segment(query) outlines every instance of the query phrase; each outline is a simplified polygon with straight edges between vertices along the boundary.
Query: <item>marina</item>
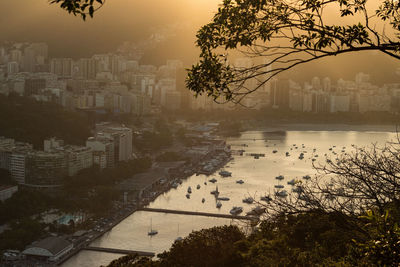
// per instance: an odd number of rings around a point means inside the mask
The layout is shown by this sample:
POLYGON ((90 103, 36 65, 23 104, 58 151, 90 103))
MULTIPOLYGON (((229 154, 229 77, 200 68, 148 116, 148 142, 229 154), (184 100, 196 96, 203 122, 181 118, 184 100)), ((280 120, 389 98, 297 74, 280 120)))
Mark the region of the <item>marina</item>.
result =
MULTIPOLYGON (((191 176, 187 179, 183 179, 177 188, 172 187, 168 192, 160 193, 144 208, 159 209, 159 212, 140 210, 133 213, 114 226, 107 232, 88 244, 89 246, 132 250, 159 253, 169 248, 178 237, 185 237, 193 230, 198 230, 220 225, 232 224, 232 217, 227 216, 239 216, 234 221, 238 221, 247 214, 258 218, 256 207, 261 203, 267 204, 274 195, 285 198, 290 192, 298 193, 303 189, 297 185, 286 185, 287 189, 274 189, 275 185, 289 182, 293 179, 305 182, 312 178, 315 172, 311 166, 312 158, 316 158, 318 162, 326 162, 325 152, 332 160, 336 157, 331 151, 336 151, 338 155, 345 145, 348 154, 354 148, 351 144, 360 146, 367 145, 373 142, 383 142, 396 136, 392 133, 378 132, 288 132, 284 138, 277 140, 277 136, 270 140, 268 133, 256 131, 243 133, 242 137, 228 139, 228 143, 233 147, 247 143, 246 150, 256 153, 265 153, 266 157, 255 158, 247 155, 234 154, 233 159, 227 164, 232 178, 215 179, 220 171, 227 170, 223 165, 209 176, 203 174, 191 176), (292 152, 293 156, 286 156, 284 151, 289 151, 296 142, 303 151, 292 152), (158 231, 158 235, 148 236, 150 218, 152 218, 153 226, 158 231), (218 196, 226 197, 230 200, 224 203, 216 198, 212 191, 218 191, 218 196), (238 208, 243 205, 241 213, 235 214, 229 213, 235 205, 238 208), (255 204, 242 204, 243 199, 251 197, 255 200, 255 204), (189 199, 185 196, 190 185, 192 192, 189 199), (304 152, 304 159, 299 161, 298 157, 301 152, 304 152), (274 178, 280 175, 284 177, 281 181, 274 178), (235 183, 241 179, 245 180, 244 184, 235 183), (173 210, 174 212, 161 212, 161 210, 173 210), (272 153, 274 149, 284 152, 272 153), (313 154, 319 153, 320 157, 314 157, 313 154), (200 184, 202 188, 193 190, 200 184), (179 224, 179 234, 176 230, 179 224), (214 183, 208 181, 216 179, 214 183), (305 149, 301 146, 303 142, 305 149), (192 214, 182 214, 187 212, 192 214), (221 206, 217 207, 218 202, 221 206)), ((87 267, 98 266, 99 262, 104 265, 122 254, 106 253, 82 250, 62 265, 67 267, 76 265, 87 267)), ((238 212, 240 208, 233 211, 238 212)))

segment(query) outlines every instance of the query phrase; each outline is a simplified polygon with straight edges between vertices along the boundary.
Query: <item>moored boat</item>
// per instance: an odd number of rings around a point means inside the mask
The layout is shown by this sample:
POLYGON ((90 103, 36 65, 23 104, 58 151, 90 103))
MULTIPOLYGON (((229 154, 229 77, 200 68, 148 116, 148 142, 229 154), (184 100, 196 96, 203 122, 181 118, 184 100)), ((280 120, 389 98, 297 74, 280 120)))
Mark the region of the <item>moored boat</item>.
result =
POLYGON ((237 215, 243 212, 243 208, 242 207, 238 207, 234 206, 230 211, 231 214, 233 215, 237 215))

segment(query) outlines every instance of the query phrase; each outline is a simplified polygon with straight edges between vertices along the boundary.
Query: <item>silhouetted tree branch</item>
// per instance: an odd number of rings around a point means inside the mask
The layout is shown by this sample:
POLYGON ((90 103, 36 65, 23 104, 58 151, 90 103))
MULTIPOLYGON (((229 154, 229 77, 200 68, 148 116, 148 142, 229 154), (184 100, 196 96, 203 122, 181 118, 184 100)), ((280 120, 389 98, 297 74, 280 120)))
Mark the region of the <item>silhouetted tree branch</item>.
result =
POLYGON ((273 77, 298 65, 326 57, 352 52, 373 50, 380 51, 396 59, 400 59, 398 34, 400 29, 399 1, 391 0, 383 0, 373 13, 368 0, 273 0, 269 1, 261 0, 225 0, 214 17, 212 22, 202 27, 197 34, 197 45, 201 50, 200 61, 191 67, 187 80, 187 87, 197 94, 205 94, 221 101, 225 100, 239 103, 243 97, 257 90, 273 77), (253 59, 253 66, 233 66, 230 62, 232 51, 237 51, 244 55, 253 59), (333 14, 338 21, 345 17, 350 17, 357 21, 351 25, 342 25, 338 23, 331 23, 333 14))
POLYGON ((397 205, 400 200, 400 143, 398 139, 396 142, 386 143, 382 148, 374 144, 368 148, 361 148, 354 146, 354 152, 340 154, 335 158, 326 158, 326 164, 319 164, 313 167, 317 169, 318 174, 309 180, 300 180, 296 182, 294 192, 289 193, 287 197, 280 197, 276 195, 269 204, 265 206, 269 215, 280 213, 295 214, 311 210, 321 210, 325 212, 336 212, 351 216, 357 216, 364 213, 369 210, 376 210, 382 215, 389 205, 397 205))
POLYGON ((94 13, 98 10, 105 4, 106 0, 49 0, 50 5, 51 4, 59 4, 61 8, 72 14, 76 16, 80 16, 83 20, 85 20, 87 16, 93 17, 94 13))

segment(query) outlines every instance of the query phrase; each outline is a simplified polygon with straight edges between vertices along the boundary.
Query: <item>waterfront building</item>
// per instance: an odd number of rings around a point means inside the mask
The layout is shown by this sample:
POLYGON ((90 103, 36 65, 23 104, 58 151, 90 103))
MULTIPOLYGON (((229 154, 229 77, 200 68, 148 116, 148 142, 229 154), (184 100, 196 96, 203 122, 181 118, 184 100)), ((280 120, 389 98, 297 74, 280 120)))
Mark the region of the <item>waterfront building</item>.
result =
POLYGON ((300 112, 304 111, 303 110, 303 94, 302 90, 298 89, 291 89, 289 93, 289 106, 290 110, 300 112))
POLYGON ((270 102, 271 102, 273 108, 286 109, 290 108, 289 107, 289 99, 290 81, 286 79, 284 80, 276 80, 272 81, 271 86, 270 102))
POLYGON ((0 202, 4 202, 7 199, 11 198, 13 194, 17 192, 18 190, 18 186, 16 185, 6 185, 4 186, 0 185, 0 202))
POLYGON ((365 95, 367 94, 359 94, 358 97, 358 102, 359 112, 362 113, 370 111, 381 112, 389 112, 391 109, 391 98, 389 95, 377 94, 365 95))
POLYGON ((73 249, 73 244, 66 240, 62 238, 58 237, 48 237, 44 239, 33 243, 26 248, 22 253, 28 257, 33 256, 31 257, 39 258, 51 261, 55 261, 59 259, 73 249))
POLYGON ((330 101, 329 108, 331 109, 328 111, 332 113, 337 112, 348 112, 350 109, 350 96, 348 95, 331 95, 330 97, 330 101))

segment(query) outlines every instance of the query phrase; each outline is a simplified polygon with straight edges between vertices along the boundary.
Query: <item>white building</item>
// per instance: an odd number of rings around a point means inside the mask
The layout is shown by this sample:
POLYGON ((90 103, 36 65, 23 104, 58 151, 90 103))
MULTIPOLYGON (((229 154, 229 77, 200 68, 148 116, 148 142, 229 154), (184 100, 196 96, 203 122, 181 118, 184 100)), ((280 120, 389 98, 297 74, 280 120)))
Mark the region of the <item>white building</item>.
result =
POLYGON ((348 112, 350 109, 350 96, 348 95, 331 95, 330 98, 330 111, 331 113, 338 112, 348 112))
POLYGON ((79 172, 81 170, 89 168, 93 166, 93 153, 92 148, 88 147, 71 146, 67 146, 63 148, 65 152, 67 155, 67 160, 68 176, 72 176, 79 172))

